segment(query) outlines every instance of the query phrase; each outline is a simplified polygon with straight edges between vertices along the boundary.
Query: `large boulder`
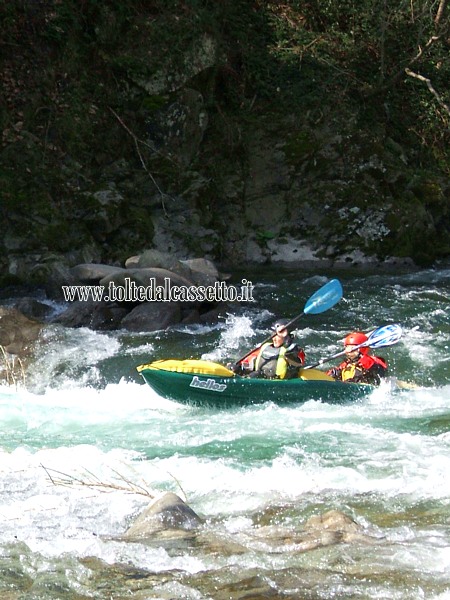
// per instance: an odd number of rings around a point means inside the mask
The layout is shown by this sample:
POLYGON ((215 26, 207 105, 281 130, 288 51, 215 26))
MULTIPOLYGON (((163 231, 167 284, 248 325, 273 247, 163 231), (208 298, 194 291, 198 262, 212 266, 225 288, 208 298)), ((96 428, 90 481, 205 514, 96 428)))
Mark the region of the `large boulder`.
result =
POLYGON ((173 325, 180 323, 182 319, 180 305, 175 302, 146 302, 135 307, 121 320, 121 327, 129 331, 138 332, 149 332, 161 330, 173 325))
POLYGON ((174 285, 179 286, 192 286, 193 282, 185 277, 167 269, 166 268, 147 268, 119 269, 102 278, 99 283, 107 288, 111 283, 117 286, 126 286, 128 280, 135 282, 139 286, 149 287, 153 282, 157 286, 164 286, 167 279, 170 288, 174 285))
POLYGON ((36 321, 28 318, 16 309, 12 308, 0 307, 0 344, 7 353, 22 356, 30 351, 32 345, 37 339, 41 330, 42 325, 36 321))
POLYGON ((197 258, 195 259, 191 259, 180 261, 183 265, 189 269, 191 279, 198 285, 214 285, 214 283, 222 278, 215 264, 210 260, 203 258, 197 258))
POLYGON ((177 272, 177 268, 181 262, 171 253, 165 252, 155 249, 149 249, 142 252, 142 254, 130 257, 125 262, 126 268, 152 268, 154 267, 163 268, 177 272))
POLYGON ((43 321, 47 319, 52 313, 52 308, 47 304, 39 301, 34 298, 30 297, 22 297, 15 302, 14 307, 23 315, 32 320, 43 321))
POLYGON ((138 256, 130 257, 126 262, 126 268, 96 263, 81 263, 71 269, 71 276, 77 281, 77 285, 86 286, 83 290, 72 289, 74 296, 66 310, 52 321, 70 327, 87 327, 98 330, 110 330, 122 328, 137 332, 148 332, 160 330, 177 323, 216 322, 221 309, 216 302, 207 302, 188 294, 188 290, 197 286, 213 286, 221 277, 213 262, 203 258, 192 259, 181 261, 170 254, 154 250, 148 250, 138 256), (171 293, 176 286, 178 294, 172 298, 171 293), (82 292, 86 298, 82 298, 78 291, 82 292))
POLYGON ((71 328, 87 327, 94 330, 100 330, 105 331, 118 329, 122 320, 128 313, 130 309, 115 303, 111 303, 103 301, 95 301, 91 299, 86 301, 73 301, 64 312, 52 319, 52 323, 56 323, 71 328))
POLYGON ((72 268, 71 272, 78 281, 83 284, 93 284, 97 283, 103 278, 124 270, 120 267, 95 263, 78 264, 72 268))
POLYGON ((0 307, 0 382, 4 381, 8 384, 12 385, 24 381, 26 362, 32 351, 33 345, 39 337, 42 325, 36 321, 30 319, 25 316, 16 309, 12 308, 0 307))
POLYGON ((151 502, 137 518, 124 534, 123 539, 130 541, 149 539, 161 534, 161 532, 190 531, 197 529, 204 521, 178 496, 171 492, 166 492, 151 502))
POLYGON ((166 253, 155 249, 145 250, 141 255, 130 257, 125 264, 127 269, 142 268, 161 268, 169 270, 190 280, 197 285, 213 285, 216 281, 228 279, 230 275, 221 274, 213 261, 205 258, 196 258, 180 260, 170 253, 166 253))

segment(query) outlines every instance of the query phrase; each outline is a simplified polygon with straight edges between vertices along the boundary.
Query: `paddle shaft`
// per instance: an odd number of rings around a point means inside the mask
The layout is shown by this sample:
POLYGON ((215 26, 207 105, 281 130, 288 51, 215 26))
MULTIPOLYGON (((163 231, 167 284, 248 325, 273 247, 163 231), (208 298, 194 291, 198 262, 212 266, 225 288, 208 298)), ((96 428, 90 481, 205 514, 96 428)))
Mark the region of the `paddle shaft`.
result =
MULTIPOLYGON (((304 307, 303 312, 295 317, 287 323, 286 328, 290 328, 305 314, 318 314, 327 310, 336 304, 342 297, 343 292, 341 283, 337 279, 333 279, 324 285, 309 298, 304 307)), ((271 341, 276 334, 273 333, 256 347, 249 351, 235 362, 235 367, 244 360, 254 352, 259 349, 265 344, 271 341)))
MULTIPOLYGON (((341 356, 345 355, 347 351, 343 350, 328 357, 320 360, 317 362, 311 365, 309 365, 303 368, 303 370, 306 370, 314 368, 341 356)), ((370 344, 366 342, 363 343, 358 345, 354 347, 354 351, 360 348, 369 346, 370 344)))

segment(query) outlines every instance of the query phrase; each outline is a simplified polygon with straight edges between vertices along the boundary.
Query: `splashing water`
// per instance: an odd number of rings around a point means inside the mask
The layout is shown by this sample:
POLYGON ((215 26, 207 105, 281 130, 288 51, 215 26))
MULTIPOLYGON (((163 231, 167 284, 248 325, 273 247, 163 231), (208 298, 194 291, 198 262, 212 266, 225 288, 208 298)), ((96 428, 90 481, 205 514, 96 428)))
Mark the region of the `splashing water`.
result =
POLYGON ((368 331, 387 322, 400 322, 405 333, 399 345, 383 350, 393 374, 420 387, 395 393, 384 384, 363 401, 340 406, 311 400, 301 405, 281 406, 271 403, 222 411, 185 407, 161 398, 139 379, 134 367, 153 358, 195 356, 225 362, 245 353, 265 337, 275 314, 293 317, 300 312, 308 296, 324 283, 322 276, 280 274, 256 287, 257 307, 236 307, 220 325, 184 328, 136 336, 123 332, 106 333, 50 327, 45 334, 40 351, 29 372, 27 389, 0 388, 0 513, 3 521, 0 536, 0 591, 20 597, 73 599, 83 597, 213 598, 242 593, 288 598, 450 598, 450 536, 448 513, 450 502, 450 394, 448 350, 450 338, 449 271, 342 277, 344 300, 323 315, 304 316, 297 333, 309 363, 340 350, 346 332, 358 328, 368 331), (127 480, 156 494, 167 489, 179 494, 206 522, 195 537, 166 541, 159 538, 145 544, 124 542, 120 537, 149 500, 126 489, 127 480), (366 536, 352 542, 303 552, 298 540, 308 518, 332 509, 341 511, 356 521, 366 536), (56 485, 51 473, 71 477, 71 484, 56 485), (94 480, 111 484, 106 491, 82 483, 94 480))

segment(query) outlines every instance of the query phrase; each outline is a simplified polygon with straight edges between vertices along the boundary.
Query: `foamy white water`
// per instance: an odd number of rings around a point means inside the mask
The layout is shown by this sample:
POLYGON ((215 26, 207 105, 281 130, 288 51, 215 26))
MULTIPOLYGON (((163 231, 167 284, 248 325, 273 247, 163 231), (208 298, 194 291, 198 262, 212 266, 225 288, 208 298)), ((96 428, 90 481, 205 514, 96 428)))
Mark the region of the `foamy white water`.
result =
MULTIPOLYGON (((366 328, 386 321, 403 323, 404 340, 385 354, 399 377, 426 386, 394 393, 385 385, 361 402, 339 406, 312 400, 302 405, 280 407, 273 403, 222 411, 185 407, 161 398, 139 380, 134 369, 138 363, 189 351, 193 355, 226 359, 237 355, 265 330, 253 306, 193 335, 190 329, 143 336, 50 329, 30 376, 28 389, 0 388, 0 546, 1 592, 29 593, 31 598, 120 597, 139 593, 134 582, 141 581, 147 597, 211 598, 217 585, 231 597, 233 585, 244 591, 257 572, 264 580, 263 589, 286 597, 407 598, 448 598, 450 590, 448 508, 450 504, 450 385, 447 379, 450 330, 446 288, 434 292, 427 272, 421 278, 409 276, 403 281, 378 278, 344 284, 347 302, 320 317, 305 320, 299 334, 311 360, 337 351, 348 326, 350 311, 369 302, 380 311, 366 328), (144 487, 154 495, 168 489, 177 493, 206 521, 198 540, 192 542, 129 544, 120 537, 150 499, 126 489, 130 484, 144 487), (343 544, 303 553, 295 543, 279 542, 300 533, 309 516, 339 509, 361 525, 373 541, 369 544, 343 544)), ((265 320, 270 322, 286 299, 277 295, 272 302, 263 300, 265 320)), ((363 309, 352 316, 352 320, 364 319, 363 309)), ((268 285, 264 292, 274 296, 274 286, 268 285)))

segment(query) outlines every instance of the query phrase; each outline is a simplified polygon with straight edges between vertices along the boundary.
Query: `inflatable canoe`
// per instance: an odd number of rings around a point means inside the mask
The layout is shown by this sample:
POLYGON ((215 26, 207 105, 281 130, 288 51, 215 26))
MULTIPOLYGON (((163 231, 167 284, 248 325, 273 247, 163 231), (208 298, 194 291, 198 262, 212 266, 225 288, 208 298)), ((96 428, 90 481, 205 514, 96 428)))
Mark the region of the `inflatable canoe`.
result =
POLYGON ((287 380, 273 380, 243 377, 236 375, 226 367, 217 363, 203 360, 161 360, 138 366, 137 370, 148 385, 162 397, 181 403, 197 406, 206 406, 218 408, 262 403, 266 402, 300 404, 312 400, 338 404, 354 401, 371 393, 375 389, 372 385, 347 383, 336 381, 322 371, 315 369, 301 370, 299 378, 287 380))

